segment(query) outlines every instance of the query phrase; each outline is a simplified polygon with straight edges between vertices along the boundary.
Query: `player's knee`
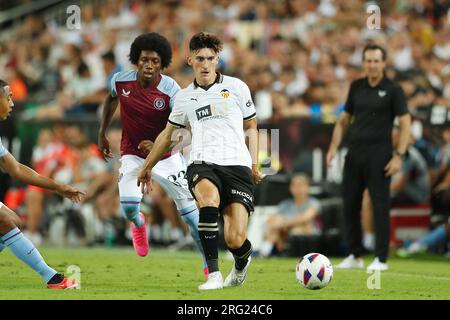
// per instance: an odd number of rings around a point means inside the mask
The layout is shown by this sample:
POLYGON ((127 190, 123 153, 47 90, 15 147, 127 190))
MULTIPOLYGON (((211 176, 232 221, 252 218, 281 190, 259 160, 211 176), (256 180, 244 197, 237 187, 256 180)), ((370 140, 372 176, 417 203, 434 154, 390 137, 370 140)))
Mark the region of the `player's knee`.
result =
POLYGON ((24 227, 24 224, 20 217, 19 216, 15 216, 17 217, 14 217, 14 223, 21 231, 24 227))
POLYGON ((16 223, 14 219, 8 215, 3 213, 0 213, 0 234, 4 234, 17 227, 16 223))
POLYGON ((216 186, 211 182, 207 179, 203 179, 195 186, 195 190, 194 190, 197 201, 200 207, 219 207, 220 203, 220 198, 219 193, 216 186))
POLYGON ((220 199, 219 195, 215 192, 197 192, 196 195, 197 200, 200 207, 200 208, 207 207, 214 207, 218 208, 220 204, 220 199))
POLYGON ((245 241, 247 237, 246 232, 238 230, 235 231, 231 232, 230 232, 223 238, 225 238, 225 242, 228 248, 235 249, 237 249, 241 247, 245 241))
POLYGON ((218 208, 220 204, 220 200, 219 196, 214 194, 215 193, 210 193, 206 194, 201 194, 197 195, 197 200, 200 207, 200 208, 207 207, 213 207, 218 208))
POLYGON ((132 219, 133 218, 138 214, 140 209, 140 205, 137 203, 121 203, 121 207, 123 212, 128 219, 132 219))

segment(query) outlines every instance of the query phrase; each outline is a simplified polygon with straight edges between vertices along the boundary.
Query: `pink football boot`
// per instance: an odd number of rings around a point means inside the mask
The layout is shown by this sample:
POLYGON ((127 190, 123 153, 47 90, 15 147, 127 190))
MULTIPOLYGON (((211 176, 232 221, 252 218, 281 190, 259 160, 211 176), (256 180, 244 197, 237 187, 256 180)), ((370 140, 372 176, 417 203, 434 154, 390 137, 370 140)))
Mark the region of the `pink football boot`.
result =
POLYGON ((140 227, 136 227, 133 222, 130 224, 132 232, 133 245, 137 254, 142 257, 148 256, 147 255, 149 251, 149 242, 147 236, 146 228, 145 219, 144 215, 140 212, 139 211, 139 215, 143 221, 143 225, 140 227))

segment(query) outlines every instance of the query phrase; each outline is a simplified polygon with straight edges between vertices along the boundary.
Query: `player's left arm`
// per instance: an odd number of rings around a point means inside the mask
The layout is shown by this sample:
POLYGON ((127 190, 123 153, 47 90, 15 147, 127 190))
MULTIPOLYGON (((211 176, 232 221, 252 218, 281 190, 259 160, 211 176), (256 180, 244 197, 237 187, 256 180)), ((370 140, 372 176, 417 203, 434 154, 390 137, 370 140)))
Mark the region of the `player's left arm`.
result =
POLYGON ((258 132, 256 116, 256 111, 254 103, 253 103, 250 90, 246 83, 238 79, 237 81, 238 85, 239 98, 239 106, 242 112, 243 120, 243 124, 245 136, 246 144, 250 153, 252 161, 252 171, 254 182, 257 183, 261 182, 262 176, 258 169, 259 135, 258 137, 258 132))
POLYGON ((258 160, 259 144, 259 140, 256 116, 251 119, 244 121, 244 128, 246 139, 246 144, 249 150, 252 160, 252 172, 255 184, 261 182, 262 176, 258 168, 258 160))
POLYGON ((411 133, 411 122, 410 113, 399 116, 399 140, 398 144, 397 149, 393 151, 393 155, 391 159, 385 168, 386 176, 391 176, 400 170, 402 165, 402 159, 401 155, 404 155, 408 147, 410 139, 411 133))
POLYGON ((70 186, 61 184, 50 178, 41 175, 29 167, 22 164, 17 161, 12 155, 8 153, 4 156, 0 158, 0 167, 10 175, 14 178, 18 179, 28 184, 52 190, 56 192, 62 196, 66 197, 76 202, 81 201, 81 197, 86 194, 70 186))
POLYGON ((398 85, 396 85, 393 90, 392 95, 392 108, 394 115, 398 117, 399 123, 399 140, 398 145, 396 150, 393 150, 393 154, 392 158, 386 166, 385 168, 386 176, 391 176, 397 172, 401 169, 402 161, 401 155, 404 155, 408 147, 410 139, 411 131, 411 118, 408 110, 406 98, 402 88, 398 85))

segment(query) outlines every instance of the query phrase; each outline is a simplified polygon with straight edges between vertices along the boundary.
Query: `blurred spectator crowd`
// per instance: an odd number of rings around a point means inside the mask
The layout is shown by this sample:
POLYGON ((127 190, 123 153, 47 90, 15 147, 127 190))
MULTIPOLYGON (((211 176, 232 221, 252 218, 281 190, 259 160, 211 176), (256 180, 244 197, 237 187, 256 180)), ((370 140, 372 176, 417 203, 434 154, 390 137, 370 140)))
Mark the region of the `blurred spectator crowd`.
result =
MULTIPOLYGON (((99 117, 99 106, 108 92, 112 75, 120 70, 132 68, 128 59, 129 47, 134 38, 141 33, 155 31, 165 35, 172 44, 174 55, 172 64, 164 73, 170 75, 184 88, 192 81, 191 69, 186 64, 189 37, 200 30, 218 34, 225 44, 220 61, 220 69, 226 74, 238 77, 247 83, 252 92, 261 128, 280 129, 280 161, 275 166, 288 174, 302 167, 300 153, 308 137, 300 134, 303 125, 332 126, 343 108, 351 81, 361 76, 362 48, 369 43, 376 43, 388 48, 387 75, 400 83, 406 94, 409 109, 415 121, 411 138, 410 158, 400 176, 394 179, 393 195, 400 202, 406 198, 401 189, 418 183, 417 192, 407 200, 413 203, 435 201, 447 211, 450 196, 441 194, 450 191, 450 127, 446 122, 437 127, 431 124, 433 106, 450 112, 450 0, 415 0, 377 1, 381 15, 380 29, 368 29, 367 20, 371 14, 365 10, 372 3, 359 0, 216 0, 174 0, 168 1, 120 0, 86 1, 81 5, 81 30, 71 30, 57 19, 45 21, 41 16, 28 15, 18 29, 1 31, 11 35, 0 44, 0 76, 9 82, 18 106, 21 121, 44 120, 62 121, 75 115, 99 117)), ((40 132, 33 154, 32 164, 40 172, 75 183, 86 183, 88 199, 97 218, 110 221, 118 212, 115 163, 104 163, 82 131, 70 126, 61 131, 55 126, 40 132), (67 147, 71 156, 63 154, 67 147), (62 169, 68 165, 70 174, 62 169), (63 158, 66 164, 58 163, 63 158)), ((29 230, 37 233, 37 225, 47 193, 29 188, 26 194, 29 230)), ((172 214, 159 212, 159 217, 169 217, 171 234, 178 239, 176 230, 182 225, 172 214)), ((155 200, 164 202, 164 195, 155 188, 155 200)), ((109 135, 120 142, 120 130, 114 130, 109 135)), ((324 139, 320 147, 328 147, 329 140, 324 139)))

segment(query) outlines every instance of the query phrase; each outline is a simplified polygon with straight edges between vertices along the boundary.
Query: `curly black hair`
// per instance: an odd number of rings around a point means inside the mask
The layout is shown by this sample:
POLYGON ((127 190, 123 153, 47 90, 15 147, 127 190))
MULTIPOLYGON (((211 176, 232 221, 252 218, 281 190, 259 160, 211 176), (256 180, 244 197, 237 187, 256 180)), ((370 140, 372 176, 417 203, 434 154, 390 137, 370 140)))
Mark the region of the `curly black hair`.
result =
POLYGON ((172 60, 172 51, 171 46, 168 40, 163 36, 157 33, 152 32, 140 35, 134 40, 130 47, 129 60, 132 64, 137 65, 142 50, 146 50, 153 51, 157 52, 161 58, 161 64, 163 69, 169 66, 172 60))
POLYGON ((222 49, 223 45, 219 38, 211 34, 210 34, 202 32, 195 34, 191 39, 189 44, 189 48, 191 52, 206 48, 212 49, 215 53, 219 53, 222 49))
POLYGON ((0 80, 0 95, 3 95, 5 92, 4 87, 9 85, 8 84, 6 81, 5 81, 1 79, 0 80))

